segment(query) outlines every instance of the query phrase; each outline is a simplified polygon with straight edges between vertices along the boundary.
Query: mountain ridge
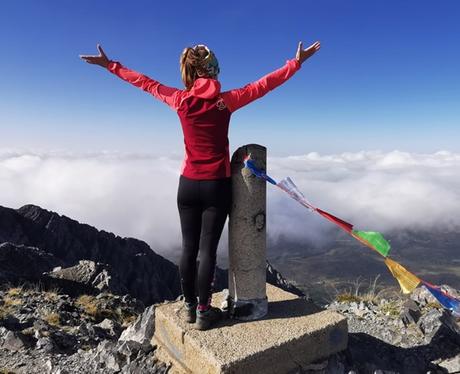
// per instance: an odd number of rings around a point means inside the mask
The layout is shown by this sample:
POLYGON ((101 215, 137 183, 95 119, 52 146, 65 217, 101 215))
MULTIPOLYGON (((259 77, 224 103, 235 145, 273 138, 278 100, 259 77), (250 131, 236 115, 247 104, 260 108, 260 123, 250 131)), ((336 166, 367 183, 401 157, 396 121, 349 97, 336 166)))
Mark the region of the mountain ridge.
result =
POLYGON ((91 260, 108 264, 116 270, 120 279, 124 282, 132 296, 140 299, 148 305, 165 299, 170 300, 175 298, 180 292, 180 285, 176 265, 156 253, 143 241, 132 238, 124 238, 86 224, 81 224, 77 221, 47 210, 35 205, 27 204, 18 209, 7 208, 0 206, 0 242, 8 242, 38 248, 54 256, 59 262, 55 266, 73 266, 80 260, 91 260))

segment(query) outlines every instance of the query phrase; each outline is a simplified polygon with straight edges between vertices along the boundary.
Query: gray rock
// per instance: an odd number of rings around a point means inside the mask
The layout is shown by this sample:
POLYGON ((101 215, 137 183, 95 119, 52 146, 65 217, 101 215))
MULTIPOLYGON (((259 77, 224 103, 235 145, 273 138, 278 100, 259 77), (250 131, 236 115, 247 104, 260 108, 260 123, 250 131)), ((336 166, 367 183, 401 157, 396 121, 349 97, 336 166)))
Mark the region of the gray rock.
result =
POLYGON ((120 371, 120 370, 124 363, 124 356, 119 354, 117 351, 115 342, 107 341, 107 340, 102 342, 98 345, 95 353, 94 358, 97 363, 102 364, 102 366, 115 371, 120 371))
POLYGON ((298 296, 308 298, 308 296, 303 293, 300 289, 296 287, 290 282, 283 277, 281 273, 280 273, 266 260, 266 276, 267 282, 276 286, 286 291, 294 294, 298 296))
POLYGON ((17 351, 22 349, 26 347, 26 345, 24 339, 23 334, 19 333, 15 331, 10 331, 3 327, 0 327, 0 337, 1 347, 7 349, 11 351, 17 351))
POLYGON ((434 303, 437 301, 436 300, 428 290, 424 287, 418 287, 410 294, 410 298, 416 302, 420 307, 422 307, 429 303, 434 303))
POLYGON ((150 305, 152 306, 147 307, 143 313, 139 315, 136 321, 125 329, 120 336, 119 341, 135 341, 143 345, 149 345, 154 333, 155 313, 155 305, 150 305))
POLYGON ((102 342, 98 345, 92 358, 96 363, 98 367, 102 369, 104 368, 118 372, 131 374, 166 373, 167 369, 165 365, 158 362, 150 352, 152 348, 151 346, 150 351, 146 352, 142 344, 133 340, 120 341, 116 343, 114 342, 110 342, 106 340, 102 342))
POLYGON ((123 341, 118 344, 117 352, 118 350, 118 352, 126 357, 126 363, 128 364, 132 362, 137 356, 139 352, 141 349, 141 345, 139 342, 131 340, 127 340, 129 341, 123 341))
POLYGON ((72 281, 96 288, 100 291, 109 291, 115 293, 127 293, 127 288, 123 285, 115 274, 111 269, 109 265, 89 260, 80 260, 78 264, 74 266, 66 268, 53 269, 53 271, 45 273, 47 275, 53 278, 58 278, 72 281))
POLYGON ((56 347, 51 337, 42 337, 38 339, 36 343, 36 348, 43 351, 47 353, 51 353, 56 352, 56 347))
POLYGON ((159 362, 153 357, 151 356, 146 356, 139 358, 128 364, 123 367, 121 371, 122 374, 165 374, 169 372, 170 367, 163 363, 159 362))
POLYGON ((42 320, 42 319, 38 319, 33 322, 34 334, 35 338, 38 339, 45 336, 48 336, 51 328, 48 323, 42 320))
POLYGON ((460 371, 460 354, 459 354, 454 357, 441 361, 437 363, 440 367, 444 368, 449 373, 459 373, 460 371))
POLYGON ((440 319, 444 311, 436 309, 430 309, 426 314, 421 316, 420 320, 418 322, 418 326, 425 336, 426 343, 429 343, 433 337, 439 329, 442 324, 440 319))
POLYGON ((455 289, 452 287, 448 285, 441 285, 441 289, 450 295, 456 298, 460 298, 460 291, 455 289))
POLYGON ((94 325, 106 331, 110 336, 118 339, 122 331, 122 329, 121 325, 117 322, 107 318, 100 322, 101 323, 94 325))
POLYGON ((85 341, 89 341, 98 342, 104 339, 109 338, 111 337, 107 330, 106 330, 102 328, 97 325, 94 325, 90 322, 86 322, 78 326, 77 330, 79 335, 82 336, 85 341))
POLYGON ((48 359, 49 360, 46 360, 45 364, 45 368, 49 374, 50 373, 51 373, 53 369, 53 366, 52 361, 48 359))
POLYGON ((405 326, 406 326, 412 323, 416 324, 420 318, 421 317, 421 313, 420 309, 418 305, 414 300, 410 299, 408 299, 403 305, 400 317, 405 326))
POLYGON ((70 374, 68 370, 62 368, 58 368, 54 371, 52 371, 52 374, 70 374))

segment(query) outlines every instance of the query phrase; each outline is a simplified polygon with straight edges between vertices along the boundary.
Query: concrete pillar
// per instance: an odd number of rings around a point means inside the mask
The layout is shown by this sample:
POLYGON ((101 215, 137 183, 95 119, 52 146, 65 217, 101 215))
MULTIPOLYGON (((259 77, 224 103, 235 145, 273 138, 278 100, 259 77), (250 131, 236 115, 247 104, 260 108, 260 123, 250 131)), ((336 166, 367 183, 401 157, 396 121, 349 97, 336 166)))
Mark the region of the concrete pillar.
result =
POLYGON ((266 293, 266 182, 254 176, 249 170, 244 167, 244 157, 250 153, 257 167, 266 170, 266 148, 256 144, 250 144, 241 147, 234 152, 231 162, 232 184, 232 206, 229 218, 229 284, 228 307, 230 315, 234 318, 242 320, 253 320, 261 318, 267 314, 268 305, 266 293))

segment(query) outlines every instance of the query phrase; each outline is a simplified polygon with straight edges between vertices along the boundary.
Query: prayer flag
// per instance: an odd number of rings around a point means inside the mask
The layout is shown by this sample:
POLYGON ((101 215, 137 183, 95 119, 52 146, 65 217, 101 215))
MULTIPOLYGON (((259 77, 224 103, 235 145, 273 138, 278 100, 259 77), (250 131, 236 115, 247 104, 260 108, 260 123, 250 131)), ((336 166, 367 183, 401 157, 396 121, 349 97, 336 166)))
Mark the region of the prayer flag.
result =
POLYGON ((353 228, 353 225, 329 213, 318 208, 316 208, 316 211, 321 215, 330 221, 334 223, 350 234, 353 228))
POLYGON ((443 291, 440 287, 432 285, 422 280, 424 286, 425 286, 444 308, 451 310, 456 317, 460 317, 460 300, 457 299, 443 291))
POLYGON ((363 231, 353 230, 352 235, 359 240, 363 242, 363 244, 367 245, 374 249, 378 252, 385 257, 387 257, 389 252, 391 248, 390 244, 386 241, 381 233, 377 232, 369 231, 370 232, 363 231))
POLYGON ((385 258, 385 263, 394 277, 395 277, 399 284, 402 290, 405 294, 411 293, 419 284, 421 280, 398 263, 390 258, 385 258))
POLYGON ((276 184, 280 189, 281 189, 287 193, 288 193, 290 197, 297 201, 304 206, 311 210, 314 210, 314 207, 308 202, 303 194, 289 177, 288 177, 276 184))
POLYGON ((245 157, 244 162, 246 168, 247 168, 257 177, 264 179, 270 183, 276 185, 277 183, 271 178, 266 174, 266 172, 256 167, 253 160, 249 157, 251 156, 249 155, 245 157))

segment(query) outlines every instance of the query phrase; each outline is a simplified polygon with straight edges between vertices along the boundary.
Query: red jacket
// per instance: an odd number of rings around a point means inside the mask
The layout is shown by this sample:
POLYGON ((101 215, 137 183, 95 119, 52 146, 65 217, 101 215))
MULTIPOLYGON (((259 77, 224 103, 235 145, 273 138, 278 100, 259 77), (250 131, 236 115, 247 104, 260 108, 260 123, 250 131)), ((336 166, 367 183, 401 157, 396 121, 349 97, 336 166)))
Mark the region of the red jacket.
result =
POLYGON ((291 59, 281 68, 244 87, 224 92, 220 91, 221 87, 219 81, 208 78, 198 78, 190 90, 182 90, 166 86, 144 75, 129 69, 117 62, 111 61, 108 66, 108 70, 124 80, 150 93, 176 111, 180 119, 184 135, 185 155, 180 174, 192 179, 217 179, 231 176, 230 168, 228 130, 230 115, 238 109, 261 97, 287 80, 300 68, 300 63, 295 59, 291 59))

